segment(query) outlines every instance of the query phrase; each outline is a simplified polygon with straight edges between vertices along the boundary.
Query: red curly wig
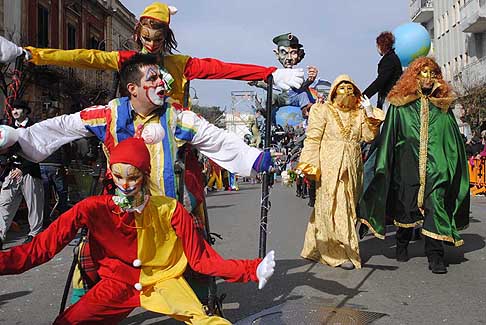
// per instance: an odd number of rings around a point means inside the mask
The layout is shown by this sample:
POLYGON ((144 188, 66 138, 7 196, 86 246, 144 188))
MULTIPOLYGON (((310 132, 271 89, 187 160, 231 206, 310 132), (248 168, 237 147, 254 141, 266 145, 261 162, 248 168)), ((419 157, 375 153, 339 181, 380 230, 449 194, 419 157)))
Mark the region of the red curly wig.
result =
POLYGON ((376 43, 378 47, 383 54, 385 54, 393 48, 395 42, 395 38, 393 34, 388 31, 387 31, 380 33, 380 34, 376 39, 376 43))
POLYGON ((450 97, 454 95, 451 87, 443 78, 439 65, 432 58, 426 57, 421 57, 414 60, 404 72, 401 77, 388 95, 388 99, 398 98, 417 94, 418 86, 418 77, 421 71, 426 67, 430 67, 437 77, 436 78, 440 85, 441 86, 434 91, 433 97, 439 98, 450 97))

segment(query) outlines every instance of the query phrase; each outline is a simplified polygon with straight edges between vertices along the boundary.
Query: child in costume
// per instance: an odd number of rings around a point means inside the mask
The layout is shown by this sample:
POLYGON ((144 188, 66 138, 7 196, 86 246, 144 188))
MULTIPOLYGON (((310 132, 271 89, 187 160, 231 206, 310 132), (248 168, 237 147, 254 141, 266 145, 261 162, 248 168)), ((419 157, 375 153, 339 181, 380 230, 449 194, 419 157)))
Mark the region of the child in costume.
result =
POLYGON ((246 260, 225 260, 214 251, 195 228, 192 218, 179 202, 172 198, 150 195, 150 154, 143 140, 138 138, 130 138, 121 142, 111 151, 110 168, 116 187, 116 195, 105 195, 87 198, 62 215, 30 243, 0 253, 0 275, 21 273, 50 260, 75 237, 80 227, 87 227, 91 234, 89 239, 93 258, 99 266, 100 281, 74 305, 57 317, 54 324, 70 324, 82 322, 99 322, 103 324, 114 324, 120 322, 136 307, 143 307, 148 310, 165 314, 189 324, 231 324, 226 320, 217 316, 207 316, 195 294, 182 276, 187 264, 200 273, 221 277, 230 282, 258 281, 261 289, 273 273, 275 264, 273 250, 264 259, 246 260))

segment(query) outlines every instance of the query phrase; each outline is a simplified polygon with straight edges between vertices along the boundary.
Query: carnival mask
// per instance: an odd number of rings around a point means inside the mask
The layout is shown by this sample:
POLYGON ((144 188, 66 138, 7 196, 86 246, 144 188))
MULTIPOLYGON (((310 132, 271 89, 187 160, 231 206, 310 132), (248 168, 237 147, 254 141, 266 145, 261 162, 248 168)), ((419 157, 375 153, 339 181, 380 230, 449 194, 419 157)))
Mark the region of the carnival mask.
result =
POLYGON ((299 63, 302 59, 301 54, 301 50, 299 49, 286 46, 278 46, 277 50, 274 49, 274 53, 276 54, 277 58, 284 68, 291 68, 299 63))
POLYGON ((121 194, 123 196, 134 196, 141 192, 143 186, 144 180, 144 176, 142 172, 137 168, 129 164, 123 163, 116 163, 111 166, 111 171, 113 178, 113 180, 116 186, 117 194, 121 194))
POLYGON ((420 71, 420 72, 418 76, 418 80, 420 88, 423 89, 432 89, 432 88, 438 77, 437 73, 431 67, 427 66, 420 71))
POLYGON ((163 46, 164 40, 164 34, 163 30, 159 29, 155 29, 142 25, 140 32, 140 40, 142 44, 144 49, 149 53, 157 53, 161 52, 163 46))
POLYGON ((343 109, 351 109, 356 108, 358 102, 358 98, 356 97, 354 93, 355 89, 353 85, 351 83, 347 82, 341 82, 337 87, 336 91, 336 95, 334 99, 334 103, 338 106, 343 109))

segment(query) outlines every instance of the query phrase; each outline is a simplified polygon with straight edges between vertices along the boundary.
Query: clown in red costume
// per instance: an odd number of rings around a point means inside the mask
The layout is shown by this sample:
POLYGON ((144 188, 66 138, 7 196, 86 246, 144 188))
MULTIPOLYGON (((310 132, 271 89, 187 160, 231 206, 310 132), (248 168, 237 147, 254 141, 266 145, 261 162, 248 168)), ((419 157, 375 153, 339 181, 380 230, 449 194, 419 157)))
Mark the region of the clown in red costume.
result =
POLYGON ((30 243, 0 253, 0 275, 21 273, 50 260, 75 237, 80 227, 87 227, 91 233, 90 244, 94 260, 99 266, 100 281, 79 301, 57 317, 54 324, 70 324, 82 322, 98 322, 104 324, 118 323, 137 307, 164 314, 189 324, 231 324, 226 320, 217 316, 207 316, 200 302, 182 275, 187 265, 201 273, 220 277, 230 282, 258 282, 261 290, 273 273, 275 264, 273 250, 264 259, 244 260, 225 260, 214 251, 195 228, 192 218, 175 199, 162 196, 150 196, 150 154, 142 139, 130 138, 121 142, 111 151, 110 168, 116 187, 116 194, 91 197, 80 202, 60 217, 30 243))

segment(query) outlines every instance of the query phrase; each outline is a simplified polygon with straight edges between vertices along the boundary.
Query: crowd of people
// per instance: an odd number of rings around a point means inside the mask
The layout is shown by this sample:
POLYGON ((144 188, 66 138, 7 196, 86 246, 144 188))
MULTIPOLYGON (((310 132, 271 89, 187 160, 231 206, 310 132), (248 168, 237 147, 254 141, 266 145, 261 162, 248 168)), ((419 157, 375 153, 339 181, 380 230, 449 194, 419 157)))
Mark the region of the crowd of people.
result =
POLYGON ((318 78, 318 69, 310 65, 305 81, 303 72, 295 68, 305 55, 303 47, 295 35, 287 33, 274 38, 276 56, 283 68, 227 63, 214 59, 200 59, 172 53, 178 46, 169 24, 176 8, 157 2, 146 7, 134 32, 142 52, 129 51, 57 50, 18 46, 1 38, 2 59, 7 61, 24 54, 34 65, 50 64, 120 70, 120 87, 129 95, 67 115, 52 110, 48 119, 32 125, 27 102, 13 102, 11 114, 14 124, 0 127, 1 149, 6 148, 2 188, 0 194, 0 248, 23 196, 28 206, 30 231, 23 244, 0 253, 0 275, 20 273, 48 261, 74 238, 80 228, 85 227, 89 232, 80 251, 81 299, 59 315, 56 324, 96 321, 114 323, 121 321, 137 306, 192 324, 230 324, 218 315, 208 315, 182 274, 188 265, 197 272, 235 282, 257 281, 261 290, 273 273, 275 265, 273 250, 263 258, 248 260, 225 260, 212 249, 197 226, 204 213, 204 191, 238 190, 237 178, 275 171, 295 174, 296 196, 307 198, 312 209, 301 254, 303 258, 334 267, 349 269, 361 268, 359 241, 369 230, 378 238, 385 239, 387 224, 396 225, 396 258, 400 263, 408 260, 408 246, 415 228, 421 228, 429 269, 436 274, 447 273, 443 244, 458 246, 464 244, 459 232, 469 223, 469 176, 468 157, 484 161, 486 130, 482 130, 480 142, 464 123, 459 123, 449 107, 457 100, 434 59, 427 57, 416 58, 404 72, 394 49, 394 35, 384 31, 375 40, 380 57, 377 78, 362 92, 350 75, 340 75, 332 82, 325 97, 316 92, 317 85, 328 82, 318 78), (193 112, 182 107, 184 90, 189 80, 199 78, 245 80, 262 87, 269 74, 283 91, 272 98, 272 113, 284 105, 300 107, 305 122, 299 127, 277 125, 273 114, 261 108, 250 126, 253 137, 244 140, 211 124, 193 112), (105 195, 89 197, 68 209, 64 181, 60 181, 68 161, 63 150, 68 142, 92 137, 104 145, 107 167, 105 195), (49 221, 47 229, 41 233, 50 189, 52 183, 59 198, 61 216, 49 221), (266 144, 264 118, 273 119, 272 139, 266 144), (378 97, 376 108, 369 101, 376 93, 378 97))

